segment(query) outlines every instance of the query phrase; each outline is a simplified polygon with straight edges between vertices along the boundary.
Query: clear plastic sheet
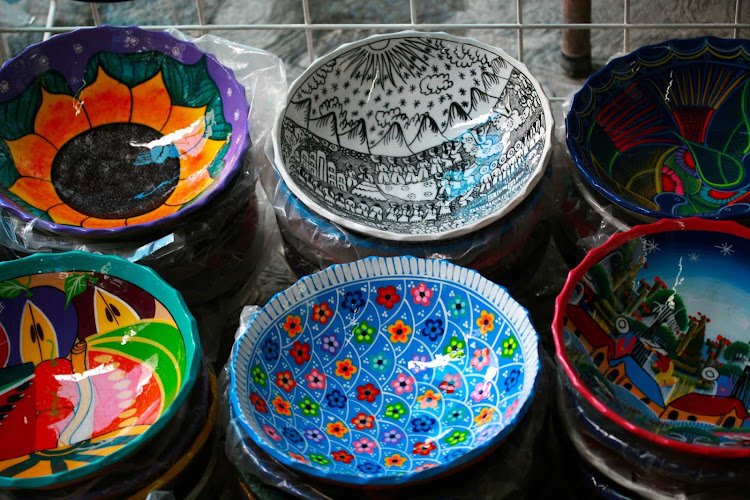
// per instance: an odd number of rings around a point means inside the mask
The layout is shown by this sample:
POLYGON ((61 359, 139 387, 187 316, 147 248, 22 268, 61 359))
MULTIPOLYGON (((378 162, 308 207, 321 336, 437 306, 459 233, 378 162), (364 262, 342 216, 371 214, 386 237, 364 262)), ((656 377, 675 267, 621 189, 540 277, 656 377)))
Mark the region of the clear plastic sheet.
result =
MULTIPOLYGON (((447 475, 427 483, 395 489, 381 489, 365 490, 365 496, 375 498, 444 498, 461 499, 484 498, 517 498, 538 486, 537 482, 544 472, 538 461, 545 456, 544 449, 547 444, 548 416, 554 394, 554 363, 542 350, 542 369, 538 377, 533 404, 525 417, 498 448, 452 475, 447 475), (458 475, 462 480, 456 481, 458 475)), ((225 452, 241 478, 249 488, 261 488, 264 494, 258 498, 286 498, 289 494, 301 498, 319 500, 350 498, 356 494, 355 490, 321 482, 300 475, 278 463, 255 444, 231 413, 231 406, 229 402, 229 363, 224 368, 219 381, 221 401, 220 425, 226 426, 225 452)), ((253 316, 260 308, 256 306, 249 306, 243 309, 236 337, 246 330, 253 316)))
POLYGON ((238 175, 221 194, 196 213, 164 231, 118 241, 82 239, 52 234, 40 230, 33 221, 25 222, 7 212, 0 213, 0 258, 8 260, 39 252, 57 252, 74 250, 117 255, 152 268, 182 293, 199 324, 205 354, 211 361, 216 360, 221 346, 222 334, 228 333, 229 337, 236 326, 234 320, 252 292, 257 278, 268 262, 268 234, 276 230, 272 212, 262 189, 257 189, 258 158, 262 161, 270 130, 266 125, 272 121, 277 109, 275 103, 286 90, 286 80, 283 64, 278 57, 260 50, 244 46, 208 34, 196 39, 172 29, 169 34, 181 39, 191 41, 201 50, 214 54, 222 64, 232 69, 238 82, 245 87, 247 100, 250 104, 250 145, 238 175))

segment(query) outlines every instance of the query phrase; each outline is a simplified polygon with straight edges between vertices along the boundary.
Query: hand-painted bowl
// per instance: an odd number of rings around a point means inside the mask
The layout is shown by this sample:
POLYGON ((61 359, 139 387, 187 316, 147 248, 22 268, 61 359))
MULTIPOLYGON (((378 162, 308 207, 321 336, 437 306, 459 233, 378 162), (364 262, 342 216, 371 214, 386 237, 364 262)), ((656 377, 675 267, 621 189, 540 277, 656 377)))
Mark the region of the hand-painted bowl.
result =
POLYGON ((198 209, 218 194, 235 177, 248 141, 248 106, 243 89, 230 70, 220 65, 214 57, 166 33, 130 28, 105 27, 73 31, 30 47, 0 68, 0 206, 25 220, 35 220, 39 228, 67 235, 98 237, 131 234, 167 225, 198 209))
POLYGON ((613 60, 591 77, 575 96, 566 120, 568 146, 581 173, 602 195, 642 219, 675 218, 694 216, 716 219, 746 219, 750 217, 750 174, 745 167, 750 129, 746 104, 750 91, 750 41, 703 37, 685 40, 674 40, 641 48, 625 56, 613 60))
POLYGON ((41 488, 61 485, 101 472, 128 456, 164 428, 188 398, 200 370, 200 347, 195 322, 179 294, 149 269, 115 257, 72 252, 52 255, 41 254, 0 264, 0 437, 3 443, 0 459, 0 488, 41 488))
POLYGON ((747 312, 750 288, 745 278, 749 272, 750 230, 731 222, 708 221, 693 218, 678 221, 666 220, 615 235, 605 244, 589 253, 580 266, 572 271, 563 290, 557 299, 553 330, 558 359, 576 390, 606 418, 636 437, 671 450, 695 456, 722 458, 750 457, 750 422, 747 411, 750 406, 750 369, 747 365, 750 354, 747 312))
POLYGON ((550 155, 553 121, 549 104, 540 86, 523 65, 500 50, 473 40, 437 33, 402 32, 397 34, 378 35, 341 47, 317 61, 293 84, 273 134, 277 165, 290 190, 312 210, 343 227, 380 238, 401 241, 429 241, 463 235, 490 224, 517 206, 541 179, 550 155))
POLYGON ((315 478, 347 485, 393 486, 434 477, 474 460, 498 445, 522 417, 530 403, 540 367, 537 336, 525 310, 500 287, 475 272, 443 261, 402 258, 373 258, 335 266, 299 281, 295 286, 277 295, 259 312, 236 343, 231 360, 230 401, 242 427, 258 445, 279 462, 315 478))

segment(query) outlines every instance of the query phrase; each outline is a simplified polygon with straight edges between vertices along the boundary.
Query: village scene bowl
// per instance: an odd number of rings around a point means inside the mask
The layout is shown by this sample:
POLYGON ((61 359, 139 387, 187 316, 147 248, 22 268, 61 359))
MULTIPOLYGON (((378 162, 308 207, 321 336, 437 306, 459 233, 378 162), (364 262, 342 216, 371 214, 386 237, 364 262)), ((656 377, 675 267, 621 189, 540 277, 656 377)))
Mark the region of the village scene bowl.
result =
POLYGON ((193 45, 163 33, 131 28, 101 27, 61 34, 32 46, 5 64, 0 71, 0 207, 26 221, 34 221, 36 227, 59 234, 87 237, 114 237, 167 226, 195 211, 217 195, 235 176, 248 143, 247 104, 243 88, 235 79, 232 72, 193 45))
POLYGON ((614 59, 590 78, 573 99, 566 121, 568 146, 578 168, 587 181, 602 195, 634 216, 644 220, 697 216, 716 219, 747 219, 750 215, 750 174, 743 164, 747 158, 748 112, 745 104, 750 94, 750 41, 702 37, 683 40, 673 40, 641 48, 625 56, 614 59))
POLYGON ((179 294, 149 269, 112 256, 91 255, 83 252, 41 254, 0 264, 0 438, 3 444, 0 460, 0 488, 45 488, 64 484, 96 474, 124 459, 163 429, 187 400, 200 371, 200 347, 195 322, 179 294))
POLYGON ((239 423, 252 440, 278 462, 317 479, 348 485, 393 486, 435 477, 481 456, 501 443, 507 434, 521 421, 532 400, 540 364, 538 356, 538 338, 525 310, 500 287, 473 271, 443 261, 402 258, 372 258, 336 266, 300 280, 295 286, 277 295, 253 319, 235 345, 230 364, 230 402, 239 423))
POLYGON ((517 206, 541 179, 550 155, 553 121, 548 101, 539 84, 523 65, 500 50, 475 41, 438 33, 406 32, 375 36, 343 46, 313 63, 293 84, 273 135, 277 166, 290 190, 310 209, 345 228, 387 240, 406 241, 430 241, 463 235, 490 224, 517 206))
POLYGON ((735 223, 692 219, 665 220, 617 234, 603 245, 589 253, 581 264, 572 271, 557 301, 553 329, 558 358, 568 379, 579 393, 605 417, 636 436, 674 451, 701 456, 728 457, 750 457, 750 424, 748 420, 750 368, 750 336, 746 311, 749 290, 745 278, 750 271, 746 256, 750 248, 750 231, 735 223))

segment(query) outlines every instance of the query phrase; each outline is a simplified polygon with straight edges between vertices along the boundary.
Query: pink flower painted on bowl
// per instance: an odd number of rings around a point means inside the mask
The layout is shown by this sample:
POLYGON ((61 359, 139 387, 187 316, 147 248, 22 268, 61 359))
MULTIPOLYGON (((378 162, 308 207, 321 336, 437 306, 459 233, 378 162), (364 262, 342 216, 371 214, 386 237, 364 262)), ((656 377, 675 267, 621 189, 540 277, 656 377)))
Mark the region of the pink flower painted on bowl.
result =
POLYGON ((419 472, 433 468, 439 465, 440 464, 434 463, 425 463, 413 469, 415 472, 419 472))
POLYGON ((431 289, 429 289, 425 283, 420 283, 411 289, 411 293, 413 300, 416 305, 429 306, 434 293, 431 289))
POLYGON ((487 382, 480 382, 476 384, 475 388, 470 395, 473 400, 477 403, 489 397, 491 385, 487 382))
POLYGON ((477 371, 482 371, 485 366, 489 365, 491 360, 490 355, 490 348, 485 348, 481 349, 476 349, 474 352, 473 358, 469 364, 477 371))
POLYGON ((377 443, 374 441, 372 441, 365 437, 364 437, 359 440, 352 442, 356 453, 363 453, 372 454, 375 450, 377 443))
POLYGON ((280 435, 276 432, 274 428, 263 423, 262 427, 265 434, 271 439, 275 442, 277 442, 281 440, 282 439, 280 435))
POLYGON ((504 417, 506 421, 510 420, 513 415, 514 417, 517 407, 518 409, 519 403, 519 399, 517 399, 513 401, 513 402, 505 411, 504 417))
POLYGON ((426 409, 429 408, 433 409, 437 408, 439 400, 442 398, 441 394, 437 393, 430 389, 426 391, 423 395, 417 397, 417 402, 419 402, 422 409, 426 409))
POLYGON ((308 383, 308 387, 312 390, 321 390, 325 389, 326 385, 326 375, 320 372, 314 368, 309 373, 305 375, 305 379, 306 379, 308 383))
POLYGON ((391 381, 391 385, 397 395, 399 395, 412 392, 413 388, 413 385, 415 381, 413 377, 408 376, 402 373, 400 373, 395 380, 391 381))
POLYGON ((452 394, 458 389, 462 386, 462 382, 460 374, 445 374, 442 381, 439 386, 439 389, 447 394, 452 394))

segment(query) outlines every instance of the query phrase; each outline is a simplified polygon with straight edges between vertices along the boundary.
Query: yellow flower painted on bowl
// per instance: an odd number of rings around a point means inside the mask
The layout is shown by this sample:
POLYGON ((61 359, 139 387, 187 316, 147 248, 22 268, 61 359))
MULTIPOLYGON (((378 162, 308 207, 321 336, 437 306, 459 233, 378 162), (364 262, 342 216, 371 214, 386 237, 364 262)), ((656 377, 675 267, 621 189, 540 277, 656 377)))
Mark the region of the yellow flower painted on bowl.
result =
POLYGON ((485 335, 489 332, 494 330, 494 325, 495 315, 486 311, 487 310, 481 310, 480 317, 476 320, 476 324, 480 329, 480 334, 485 335))
POLYGON ((348 428, 346 426, 343 422, 333 422, 327 424, 326 432, 329 434, 334 436, 338 438, 343 438, 344 435, 349 432, 348 428))
POLYGON ((287 401, 283 400, 281 396, 277 395, 272 402, 276 412, 282 415, 291 416, 291 404, 287 401))
POLYGON ((172 214, 204 192, 214 181, 208 171, 228 141, 209 139, 211 119, 207 114, 207 106, 193 107, 173 105, 161 70, 145 81, 131 87, 115 79, 99 65, 95 78, 74 95, 49 91, 41 85, 39 107, 34 117, 33 132, 12 140, 3 138, 19 176, 8 188, 9 192, 54 223, 89 228, 113 228, 150 222, 172 214))
POLYGON ((401 320, 397 320, 395 323, 388 326, 387 330, 390 335, 390 341, 393 343, 408 343, 408 337, 412 332, 412 328, 401 320))
POLYGON ((299 316, 288 315, 285 321, 282 326, 284 330, 288 333, 291 338, 293 338, 299 333, 303 330, 301 317, 299 316))
POLYGON ((489 422, 492 418, 495 411, 495 408, 482 408, 478 415, 474 419, 477 425, 477 426, 481 426, 489 422))
POLYGON ((346 380, 350 380, 353 374, 357 372, 357 367, 353 365, 351 359, 347 358, 347 359, 336 361, 335 375, 343 378, 346 380))
POLYGON ((407 460, 407 458, 396 453, 390 456, 384 458, 384 462, 386 467, 402 467, 407 460))
POLYGON ((420 405, 422 409, 430 408, 432 409, 437 408, 439 400, 442 398, 442 394, 437 393, 430 389, 420 396, 417 397, 417 401, 420 405))

